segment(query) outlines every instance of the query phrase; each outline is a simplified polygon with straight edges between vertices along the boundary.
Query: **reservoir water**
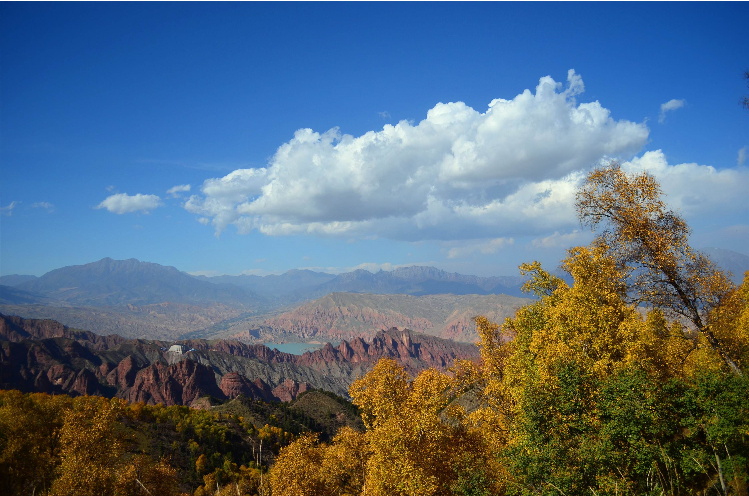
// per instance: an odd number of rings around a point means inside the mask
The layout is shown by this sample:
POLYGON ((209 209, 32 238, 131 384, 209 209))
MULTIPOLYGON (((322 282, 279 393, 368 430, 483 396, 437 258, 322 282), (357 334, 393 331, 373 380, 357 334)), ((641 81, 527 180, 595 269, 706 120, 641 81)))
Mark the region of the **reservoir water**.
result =
POLYGON ((296 355, 300 355, 307 351, 314 351, 320 349, 325 345, 321 344, 301 343, 286 343, 282 344, 268 343, 264 343, 264 345, 272 349, 287 353, 296 355))

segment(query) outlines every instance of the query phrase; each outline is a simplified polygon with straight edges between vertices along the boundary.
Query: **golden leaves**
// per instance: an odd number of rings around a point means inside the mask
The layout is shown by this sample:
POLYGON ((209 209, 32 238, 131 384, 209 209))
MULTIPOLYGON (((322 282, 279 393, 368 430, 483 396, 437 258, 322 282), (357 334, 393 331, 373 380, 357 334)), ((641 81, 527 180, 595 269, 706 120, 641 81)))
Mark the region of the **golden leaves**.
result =
POLYGON ((357 495, 361 493, 364 484, 365 468, 369 453, 368 443, 364 435, 344 426, 329 445, 318 443, 316 434, 309 434, 301 437, 282 449, 275 463, 269 473, 269 481, 272 493, 293 496, 332 496, 357 495))
POLYGON ((591 172, 577 194, 576 206, 580 220, 594 229, 602 225, 603 229, 594 243, 605 247, 611 259, 620 267, 619 272, 628 279, 627 292, 635 302, 645 303, 687 318, 697 331, 703 334, 705 343, 720 356, 730 370, 740 375, 736 352, 715 334, 706 319, 734 292, 734 287, 723 271, 719 270, 707 257, 693 250, 688 243, 689 227, 677 213, 669 210, 660 198, 662 194, 658 182, 646 173, 630 175, 623 172, 617 163, 613 162, 591 172))

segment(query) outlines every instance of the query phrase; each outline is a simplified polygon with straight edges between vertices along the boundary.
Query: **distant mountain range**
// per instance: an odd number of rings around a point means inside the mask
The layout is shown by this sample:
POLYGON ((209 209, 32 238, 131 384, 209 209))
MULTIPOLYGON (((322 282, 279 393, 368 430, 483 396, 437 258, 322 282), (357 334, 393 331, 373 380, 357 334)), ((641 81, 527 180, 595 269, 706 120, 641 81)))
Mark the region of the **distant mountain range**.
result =
POLYGON ((279 275, 258 276, 254 275, 242 275, 234 276, 226 275, 210 277, 204 276, 193 276, 200 280, 215 283, 235 285, 272 298, 292 299, 297 298, 296 293, 303 294, 307 289, 315 288, 336 278, 333 274, 305 270, 293 269, 279 275))
MULTIPOLYGON (((413 266, 375 273, 359 270, 335 275, 307 270, 292 270, 280 275, 257 276, 249 275, 208 277, 190 275, 175 268, 136 260, 116 260, 106 258, 96 262, 53 270, 40 277, 25 275, 0 276, 0 311, 32 318, 54 318, 65 324, 100 332, 117 332, 128 337, 171 338, 183 335, 199 335, 204 330, 238 332, 260 325, 278 332, 279 313, 333 293, 352 293, 376 295, 408 295, 412 296, 451 295, 447 300, 460 301, 460 296, 475 295, 487 296, 492 295, 525 296, 520 289, 523 279, 518 276, 485 277, 447 272, 433 267, 413 266), (273 316, 261 316, 274 311, 276 320, 264 322, 273 316)), ((709 248, 704 250, 719 266, 732 272, 734 281, 740 282, 749 267, 749 256, 723 249, 709 248)), ((404 312, 375 305, 373 310, 374 314, 391 315, 398 314, 405 318, 416 319, 417 307, 404 312)), ((446 321, 433 318, 425 331, 443 335, 442 328, 446 321)), ((358 326, 353 319, 348 323, 336 324, 344 334, 358 326)), ((335 329, 325 324, 317 331, 330 334, 335 329)), ((440 304, 447 309, 455 307, 446 301, 440 304)), ((469 336, 461 331, 454 334, 464 339, 469 336)))
MULTIPOLYGON (((450 273, 431 267, 416 266, 375 273, 361 270, 335 275, 307 270, 291 270, 281 275, 257 276, 246 275, 209 277, 189 275, 174 268, 136 260, 116 260, 106 258, 89 264, 65 267, 51 271, 40 277, 17 275, 0 277, 0 311, 29 318, 53 318, 65 324, 101 333, 116 332, 126 337, 141 338, 173 339, 183 335, 200 336, 202 330, 214 327, 221 322, 245 322, 275 309, 294 306, 334 292, 423 295, 438 294, 464 295, 469 294, 487 295, 497 292, 519 294, 520 277, 481 277, 450 273)), ((398 325, 407 325, 410 320, 401 318, 398 325)))
POLYGON ((292 270, 280 275, 257 276, 249 275, 229 276, 225 275, 211 277, 197 276, 200 280, 218 283, 230 284, 249 289, 271 300, 275 299, 285 304, 314 299, 333 292, 385 294, 408 294, 418 296, 433 294, 453 294, 457 295, 472 294, 486 295, 491 294, 506 294, 516 296, 523 296, 521 291, 522 277, 516 276, 484 277, 451 273, 430 266, 411 266, 373 273, 362 269, 335 275, 307 270, 292 270))
MULTIPOLYGON (((114 260, 110 258, 105 258, 99 261, 83 265, 65 267, 51 271, 38 278, 23 281, 14 285, 15 289, 37 294, 74 305, 87 306, 145 305, 166 302, 200 304, 216 302, 232 306, 256 308, 268 304, 266 299, 247 289, 228 284, 211 283, 199 280, 174 268, 132 259, 126 260, 114 260)), ((20 276, 10 276, 18 280, 20 276)))

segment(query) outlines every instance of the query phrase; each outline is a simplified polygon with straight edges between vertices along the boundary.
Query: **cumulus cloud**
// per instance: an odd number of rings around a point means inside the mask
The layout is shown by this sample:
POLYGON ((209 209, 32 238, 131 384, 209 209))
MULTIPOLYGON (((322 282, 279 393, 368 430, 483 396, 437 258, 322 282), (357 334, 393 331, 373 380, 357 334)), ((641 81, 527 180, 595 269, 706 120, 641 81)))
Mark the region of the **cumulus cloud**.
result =
POLYGON ((672 99, 665 103, 660 105, 660 111, 658 121, 660 123, 665 123, 666 114, 667 112, 674 111, 685 106, 686 101, 682 99, 683 100, 672 99))
POLYGON ((12 201, 10 204, 4 207, 0 207, 0 214, 7 216, 12 216, 13 209, 21 202, 17 201, 12 201))
POLYGON ((161 205, 161 199, 156 195, 148 195, 138 194, 130 196, 125 193, 118 193, 108 197, 97 206, 96 209, 105 209, 110 212, 118 214, 130 213, 138 211, 147 213, 161 205))
POLYGON ((191 184, 185 184, 183 185, 177 185, 173 187, 166 191, 167 194, 173 198, 177 198, 181 196, 180 193, 187 192, 191 190, 191 184))
POLYGON ((488 254, 493 254, 502 248, 513 245, 515 240, 512 238, 496 238, 483 242, 465 243, 464 245, 451 248, 447 251, 447 258, 451 259, 467 257, 475 253, 488 254))
POLYGON ((32 204, 32 208, 42 208, 46 210, 48 212, 52 212, 54 209, 54 205, 48 202, 37 202, 32 204))
POLYGON ((737 161, 737 165, 740 166, 744 165, 747 156, 747 152, 749 149, 749 147, 746 146, 738 150, 737 161))
POLYGON ((680 210, 686 215, 707 215, 723 211, 728 205, 733 212, 749 211, 749 197, 746 193, 749 189, 749 170, 743 167, 718 169, 712 166, 689 163, 669 165, 665 155, 660 149, 646 153, 621 165, 624 170, 630 172, 647 171, 658 180, 666 196, 665 200, 671 208, 680 210))
POLYGON ((585 169, 607 158, 631 158, 647 142, 649 131, 645 124, 614 119, 599 102, 577 103, 585 88, 581 77, 570 69, 566 85, 543 76, 534 91, 526 90, 509 100, 493 99, 483 113, 460 102, 436 104, 418 124, 404 121, 356 137, 343 134, 335 128, 323 133, 301 128, 290 141, 280 146, 265 168, 239 169, 225 176, 204 181, 199 195, 193 195, 183 204, 186 210, 211 220, 217 235, 232 224, 243 234, 256 230, 269 235, 305 234, 354 237, 369 235, 408 240, 493 239, 514 232, 538 233, 574 223, 572 204, 575 189, 585 169))

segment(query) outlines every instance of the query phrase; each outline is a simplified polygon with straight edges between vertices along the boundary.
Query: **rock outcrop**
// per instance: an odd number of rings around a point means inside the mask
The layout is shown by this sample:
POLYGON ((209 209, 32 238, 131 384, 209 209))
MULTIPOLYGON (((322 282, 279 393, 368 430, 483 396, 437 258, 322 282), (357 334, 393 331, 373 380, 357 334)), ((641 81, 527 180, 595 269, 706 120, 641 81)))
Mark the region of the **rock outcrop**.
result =
POLYGON ((137 374, 133 386, 126 392, 117 395, 131 402, 143 402, 147 404, 182 405, 188 405, 201 396, 212 396, 219 399, 225 398, 224 394, 218 386, 213 372, 210 368, 191 360, 184 360, 172 365, 157 363, 142 370, 137 374))
POLYGON ((221 380, 220 389, 227 398, 232 399, 242 396, 252 399, 259 399, 265 401, 272 401, 278 398, 274 395, 274 391, 261 379, 251 380, 237 372, 231 372, 224 375, 221 380))
POLYGON ((108 373, 106 377, 107 383, 122 390, 132 387, 134 384, 138 369, 136 364, 132 356, 128 356, 120 362, 115 369, 108 373))
POLYGON ((290 402, 296 399, 298 395, 306 391, 313 389, 310 384, 305 382, 299 383, 290 379, 288 379, 272 390, 273 396, 283 402, 290 402))

